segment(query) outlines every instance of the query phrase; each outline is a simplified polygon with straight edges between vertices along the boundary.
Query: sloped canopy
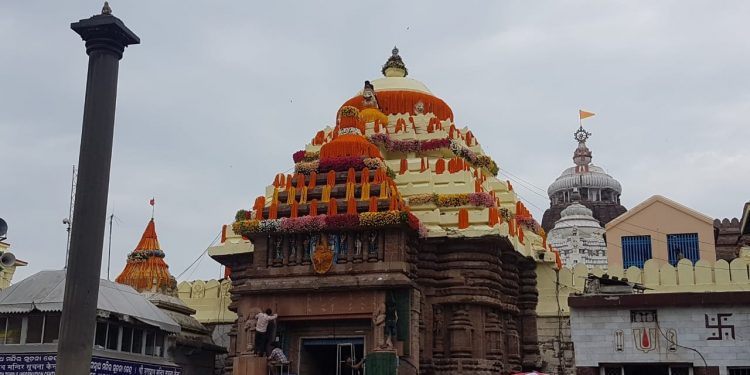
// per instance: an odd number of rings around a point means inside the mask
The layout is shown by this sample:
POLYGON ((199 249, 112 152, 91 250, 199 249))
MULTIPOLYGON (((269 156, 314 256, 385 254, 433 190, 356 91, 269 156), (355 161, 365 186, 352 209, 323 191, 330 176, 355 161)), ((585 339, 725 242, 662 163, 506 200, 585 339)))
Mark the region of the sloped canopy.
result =
MULTIPOLYGON (((37 310, 45 312, 62 311, 66 272, 65 270, 56 270, 52 271, 41 271, 0 292, 0 313, 25 313, 37 310)), ((99 311, 129 316, 150 325, 158 327, 167 332, 180 333, 180 327, 177 323, 131 287, 106 280, 100 279, 97 307, 99 311)))

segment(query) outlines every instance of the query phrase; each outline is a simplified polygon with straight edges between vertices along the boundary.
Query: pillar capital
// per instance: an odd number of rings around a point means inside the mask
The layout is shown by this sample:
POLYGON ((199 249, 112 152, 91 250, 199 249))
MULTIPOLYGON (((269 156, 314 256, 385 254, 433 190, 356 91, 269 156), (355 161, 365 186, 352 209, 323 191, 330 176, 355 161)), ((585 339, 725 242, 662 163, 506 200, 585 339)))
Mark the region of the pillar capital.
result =
POLYGON ((129 45, 140 43, 140 38, 134 33, 118 18, 112 15, 110 9, 110 14, 105 14, 95 15, 87 19, 83 19, 71 24, 71 29, 80 35, 86 43, 87 54, 90 55, 95 52, 101 52, 114 54, 118 59, 122 58, 122 54, 125 48, 129 45))

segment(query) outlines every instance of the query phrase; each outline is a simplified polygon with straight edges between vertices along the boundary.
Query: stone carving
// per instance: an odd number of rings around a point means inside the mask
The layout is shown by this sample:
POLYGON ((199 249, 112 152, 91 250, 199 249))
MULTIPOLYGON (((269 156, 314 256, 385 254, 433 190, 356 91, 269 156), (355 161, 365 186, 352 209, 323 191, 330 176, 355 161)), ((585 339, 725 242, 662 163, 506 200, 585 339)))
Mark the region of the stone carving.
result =
POLYGON ((355 245, 354 252, 354 261, 357 262, 361 262, 362 256, 362 248, 363 244, 360 238, 360 235, 355 235, 355 240, 354 247, 355 245))
POLYGON ((397 311, 395 298, 392 298, 386 305, 386 310, 385 333, 386 334, 385 347, 388 349, 393 349, 393 342, 398 336, 397 329, 398 315, 397 311))
POLYGON ((373 313, 372 321, 373 323, 373 334, 375 346, 376 349, 383 349, 386 345, 384 337, 385 330, 386 312, 386 308, 385 303, 380 303, 377 308, 373 313))
MULTIPOLYGON (((251 308, 248 312, 244 317, 244 322, 242 325, 245 339, 246 343, 246 352, 253 353, 255 352, 255 346, 256 325, 257 321, 255 317, 261 310, 258 308, 251 308)), ((239 318, 242 319, 242 317, 239 318)))
POLYGON ((438 305, 433 305, 433 356, 437 358, 441 358, 444 356, 444 352, 443 341, 445 324, 444 319, 442 306, 438 305))
POLYGON ((292 265, 296 264, 297 252, 297 241, 295 236, 290 236, 288 241, 289 251, 288 249, 289 264, 292 265))
POLYGON ((473 347, 472 342, 473 324, 469 316, 468 306, 462 304, 454 305, 453 315, 448 327, 450 342, 449 350, 452 358, 470 358, 472 355, 472 351, 473 347))
POLYGON ((204 298, 205 296, 205 288, 202 282, 195 282, 193 285, 191 298, 204 298))
POLYGON ((349 235, 345 232, 339 236, 339 255, 344 258, 348 255, 349 241, 349 235))
POLYGON ((377 259, 378 255, 378 235, 377 231, 371 231, 367 234, 368 248, 368 259, 377 259))
POLYGON ((275 239, 274 248, 274 262, 280 261, 283 260, 284 256, 283 251, 283 237, 278 237, 275 239))

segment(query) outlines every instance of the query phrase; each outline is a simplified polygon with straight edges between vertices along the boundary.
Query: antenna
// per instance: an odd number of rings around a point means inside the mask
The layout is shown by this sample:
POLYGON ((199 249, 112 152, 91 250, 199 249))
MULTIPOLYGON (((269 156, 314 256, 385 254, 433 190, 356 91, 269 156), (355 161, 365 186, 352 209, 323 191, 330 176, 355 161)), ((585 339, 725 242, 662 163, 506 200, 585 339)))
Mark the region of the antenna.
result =
POLYGON ((72 221, 74 205, 75 191, 76 186, 75 182, 77 174, 75 165, 72 166, 71 189, 70 188, 69 212, 68 217, 63 219, 62 223, 66 226, 67 236, 66 249, 65 268, 67 269, 68 262, 69 258, 70 245, 71 235, 72 221))
POLYGON ((114 214, 112 213, 109 218, 109 233, 108 248, 107 269, 107 280, 110 280, 110 275, 111 255, 111 251, 112 229, 112 225, 114 217, 114 214))

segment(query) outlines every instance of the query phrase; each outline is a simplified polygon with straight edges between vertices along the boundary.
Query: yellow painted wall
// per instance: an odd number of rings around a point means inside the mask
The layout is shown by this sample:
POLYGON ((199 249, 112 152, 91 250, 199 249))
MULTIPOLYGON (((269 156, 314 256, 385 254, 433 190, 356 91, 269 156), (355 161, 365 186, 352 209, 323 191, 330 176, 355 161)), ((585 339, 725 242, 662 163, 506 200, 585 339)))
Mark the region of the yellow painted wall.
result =
POLYGON ((685 211, 686 207, 682 207, 674 202, 652 198, 641 204, 647 204, 647 206, 632 214, 628 213, 614 220, 606 225, 608 263, 611 268, 623 267, 622 245, 621 238, 625 236, 651 235, 652 257, 662 264, 668 263, 667 234, 698 233, 700 260, 710 264, 716 261, 712 218, 697 216, 685 211))
MULTIPOLYGON (((644 293, 750 291, 750 280, 747 276, 750 272, 750 250, 741 257, 734 259, 731 263, 721 260, 712 263, 700 260, 694 265, 687 259, 681 260, 676 267, 657 260, 647 260, 643 269, 632 267, 626 270, 612 265, 606 273, 619 278, 625 277, 632 282, 640 283, 649 289, 644 293)), ((589 271, 585 265, 580 264, 573 268, 564 268, 556 272, 552 263, 537 263, 537 276, 539 295, 539 302, 537 308, 538 316, 558 316, 558 302, 563 315, 568 315, 570 311, 567 302, 569 294, 583 291, 588 272, 600 276, 606 272, 597 267, 589 271), (559 291, 555 286, 559 279, 559 291)))
POLYGON ((227 308, 231 302, 230 295, 231 280, 211 280, 207 281, 197 280, 196 281, 182 282, 178 284, 178 297, 188 306, 196 311, 195 318, 200 322, 205 324, 224 323, 230 323, 236 321, 237 315, 227 308))

